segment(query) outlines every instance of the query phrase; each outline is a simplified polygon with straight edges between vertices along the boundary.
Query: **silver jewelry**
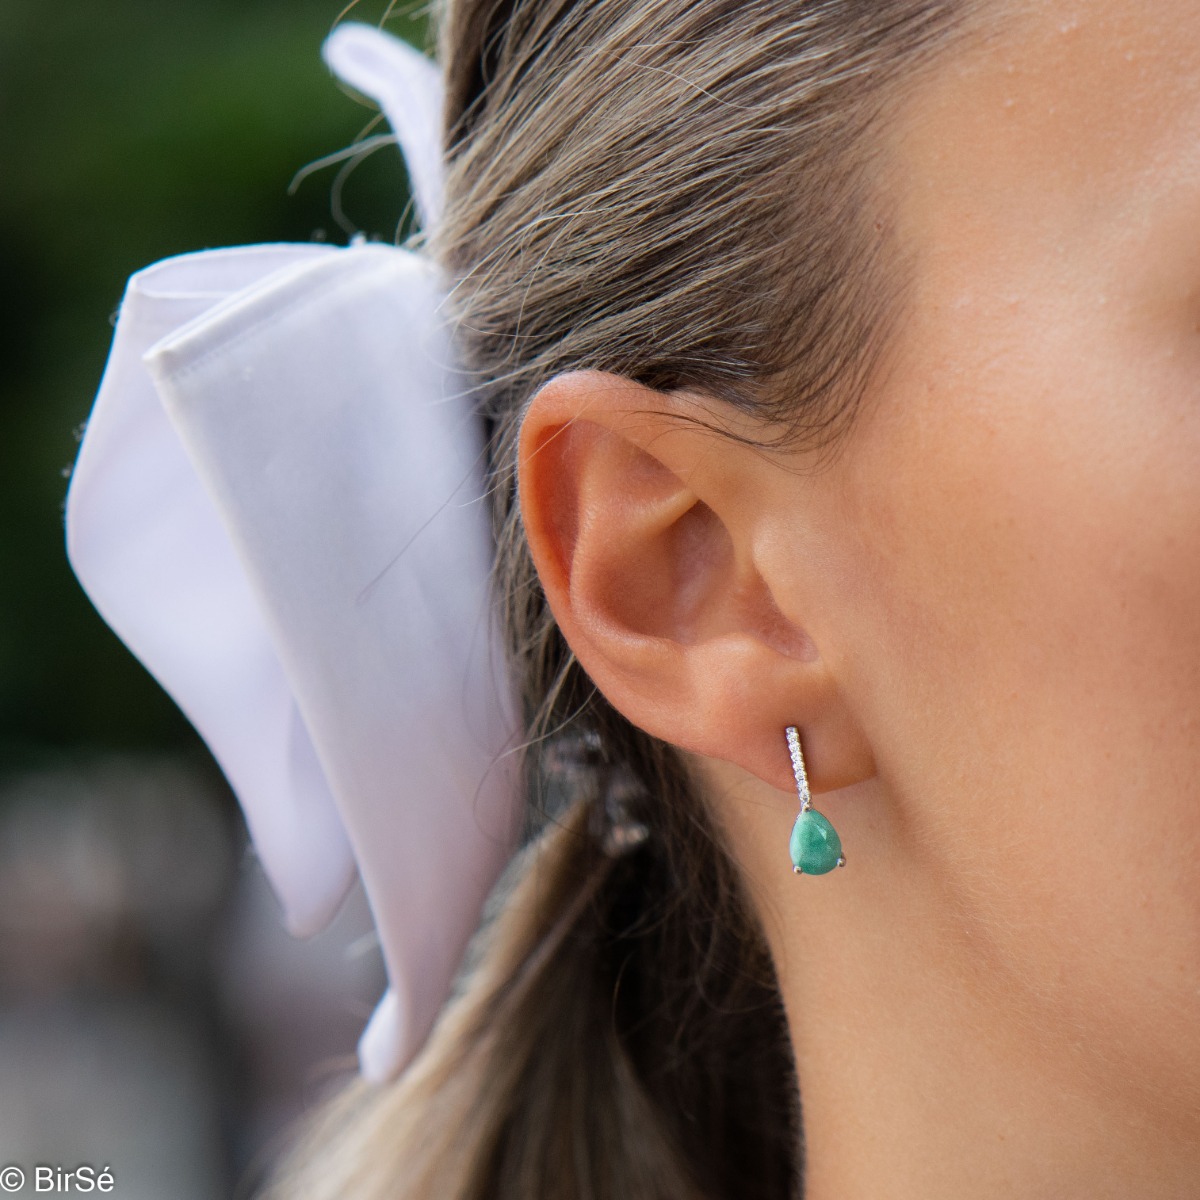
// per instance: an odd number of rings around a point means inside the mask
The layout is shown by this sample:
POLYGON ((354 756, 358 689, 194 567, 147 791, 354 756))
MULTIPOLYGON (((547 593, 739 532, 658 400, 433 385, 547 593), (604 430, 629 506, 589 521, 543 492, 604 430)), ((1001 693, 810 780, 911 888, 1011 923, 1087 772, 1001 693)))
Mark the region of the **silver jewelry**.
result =
POLYGON ((800 805, 800 809, 792 830, 789 845, 794 873, 820 875, 838 867, 843 867, 846 862, 839 835, 826 817, 813 808, 804 759, 797 727, 788 725, 785 732, 800 805))

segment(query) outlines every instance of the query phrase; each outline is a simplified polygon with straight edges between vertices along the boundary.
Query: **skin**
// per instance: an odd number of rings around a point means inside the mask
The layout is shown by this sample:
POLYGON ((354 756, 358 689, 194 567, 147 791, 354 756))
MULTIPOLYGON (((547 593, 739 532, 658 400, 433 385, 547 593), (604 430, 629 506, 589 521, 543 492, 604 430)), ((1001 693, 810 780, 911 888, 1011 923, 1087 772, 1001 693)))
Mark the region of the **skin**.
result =
POLYGON ((534 556, 557 620, 597 685, 634 723, 690 752, 765 926, 785 996, 804 1107, 808 1200, 1200 1196, 1200 1, 1048 0, 1021 6, 986 37, 939 63, 897 109, 885 133, 884 173, 895 241, 914 267, 905 315, 863 412, 831 463, 800 451, 762 453, 678 420, 697 415, 755 428, 703 396, 660 395, 600 373, 563 375, 536 396, 522 432, 521 501, 534 556), (785 849, 796 806, 782 730, 800 726, 817 803, 841 833, 849 865, 821 878, 794 877, 785 849))

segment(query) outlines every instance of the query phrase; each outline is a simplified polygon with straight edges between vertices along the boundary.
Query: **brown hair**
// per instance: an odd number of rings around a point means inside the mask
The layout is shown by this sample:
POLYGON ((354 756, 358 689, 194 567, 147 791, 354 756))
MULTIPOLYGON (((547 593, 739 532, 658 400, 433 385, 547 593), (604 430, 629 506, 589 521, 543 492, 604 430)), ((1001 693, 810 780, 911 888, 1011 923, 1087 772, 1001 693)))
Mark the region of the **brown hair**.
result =
POLYGON ((759 416, 778 439, 832 439, 853 413, 897 309, 904 274, 890 249, 871 138, 886 99, 945 41, 964 4, 951 0, 448 0, 439 43, 448 86, 446 214, 430 248, 449 273, 459 349, 492 432, 489 469, 497 545, 496 588, 528 725, 529 845, 503 887, 458 991, 414 1066, 390 1088, 355 1084, 323 1114, 272 1194, 294 1198, 465 1200, 784 1200, 802 1186, 801 1124, 784 1015, 761 931, 682 756, 630 725, 604 701, 575 662, 546 605, 523 535, 516 499, 516 436, 535 389, 559 372, 586 367, 616 372, 658 389, 695 388, 759 416))

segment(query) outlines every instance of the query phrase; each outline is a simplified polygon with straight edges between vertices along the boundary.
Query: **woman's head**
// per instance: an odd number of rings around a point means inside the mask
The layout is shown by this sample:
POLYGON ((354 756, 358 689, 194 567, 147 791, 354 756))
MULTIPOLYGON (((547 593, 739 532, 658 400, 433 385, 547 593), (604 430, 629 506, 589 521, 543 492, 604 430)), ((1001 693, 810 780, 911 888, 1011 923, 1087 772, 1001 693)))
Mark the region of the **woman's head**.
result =
MULTIPOLYGON (((727 422, 751 444, 770 440, 769 414, 735 415, 703 384, 661 397, 599 376, 558 379, 537 397, 524 426, 526 521, 551 602, 573 648, 602 692, 638 725, 705 757, 711 802, 761 909, 787 996, 808 1004, 793 1024, 804 1099, 819 1113, 821 1088, 804 1084, 828 1059, 829 1025, 815 1015, 835 1004, 849 1045, 889 1007, 900 1045, 923 1023, 882 986, 914 952, 925 955, 928 995, 957 997, 938 1017, 948 1036, 958 1013, 1027 1047, 1027 1096, 1040 1075, 1079 1107, 1115 1105, 1196 1139, 1200 1109, 1200 1041, 1193 1010, 1200 987, 1200 892, 1194 866, 1200 835, 1200 557, 1200 413, 1196 408, 1200 194, 1200 8, 1187 2, 1146 9, 1111 0, 1011 6, 982 40, 965 38, 883 111, 860 204, 885 227, 880 276, 899 266, 902 285, 853 421, 822 456, 803 443, 765 452, 690 424, 727 422), (842 834, 852 868, 811 888, 794 886, 783 850, 792 813, 781 727, 794 720, 805 733, 814 785, 842 834)), ((803 278, 807 262, 780 235, 778 257, 803 278)), ((771 392, 784 404, 806 401, 786 380, 771 392)), ((902 1100, 880 1088, 880 1117, 902 1100)))
MULTIPOLYGON (((518 2, 455 0, 442 29, 450 96, 448 209, 435 249, 452 276, 459 343, 491 425, 500 592, 532 732, 531 775, 554 793, 564 782, 544 753, 580 729, 598 735, 604 765, 579 786, 599 812, 612 771, 635 782, 649 841, 625 859, 610 859, 579 816, 551 842, 547 907, 516 905, 498 937, 521 988, 486 980, 436 1040, 419 1085, 443 1097, 454 1070, 507 1075, 489 1125, 459 1096, 482 1186, 518 1162, 538 1195, 728 1195, 787 1195, 793 1165, 790 1060, 775 985, 787 1001, 813 1188, 848 1186, 837 1148, 850 1147, 867 1195, 876 1156, 920 1192, 918 1153, 949 1165, 968 1145, 982 1177, 1045 1185, 1012 1166, 1021 1156, 1061 1157, 1056 1127, 1083 1128, 1073 1180, 1140 1140, 1160 1166, 1170 1138, 1200 1144, 1200 892, 1193 866, 1200 837, 1200 557, 1200 419, 1193 382, 1200 324, 1200 7, 1188 0, 1031 0, 1027 3, 518 2), (841 832, 850 866, 822 880, 794 879, 785 849, 794 809, 783 729, 799 725, 818 802, 841 832), (536 1107, 584 1059, 538 1015, 555 1003, 590 1017, 606 1069, 592 1107, 536 1107), (555 1134, 620 1161, 602 1185, 542 1179, 519 1151, 561 1118, 555 1134), (646 1140, 597 1114, 624 1104, 646 1140)), ((947 1165, 944 1194, 966 1194, 947 1165)))

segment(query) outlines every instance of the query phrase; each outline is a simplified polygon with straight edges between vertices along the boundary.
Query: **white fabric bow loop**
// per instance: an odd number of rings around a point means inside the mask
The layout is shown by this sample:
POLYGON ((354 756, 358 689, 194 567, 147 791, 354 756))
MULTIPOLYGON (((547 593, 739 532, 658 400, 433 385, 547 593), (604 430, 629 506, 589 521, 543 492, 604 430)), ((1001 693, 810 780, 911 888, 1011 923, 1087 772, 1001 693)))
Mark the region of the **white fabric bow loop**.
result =
POLYGON ((346 83, 376 101, 392 129, 403 153, 421 226, 428 232, 435 228, 442 214, 443 172, 442 128, 444 98, 440 75, 434 63, 407 44, 364 24, 346 23, 339 26, 324 43, 323 54, 328 66, 346 83))
MULTIPOLYGON (((486 897, 511 854, 520 810, 511 750, 517 727, 508 679, 496 647, 489 583, 492 548, 483 490, 482 429, 454 366, 453 348, 440 316, 442 289, 433 266, 410 251, 362 243, 348 248, 267 245, 170 259, 133 276, 121 308, 113 348, 67 496, 68 549, 73 568, 103 616, 173 696, 210 746, 244 807, 253 841, 295 933, 311 933, 329 920, 358 869, 376 921, 390 986, 360 1044, 363 1072, 380 1080, 398 1072, 419 1048, 445 999, 486 897)), ((336 64, 353 49, 352 85, 368 91, 368 63, 381 90, 390 62, 409 62, 407 80, 437 78, 430 63, 410 72, 412 51, 377 31, 340 31, 328 52, 336 64)), ((435 218, 440 200, 433 174, 413 165, 423 218, 435 218)), ((429 88, 405 110, 413 120, 441 106, 429 88)))

